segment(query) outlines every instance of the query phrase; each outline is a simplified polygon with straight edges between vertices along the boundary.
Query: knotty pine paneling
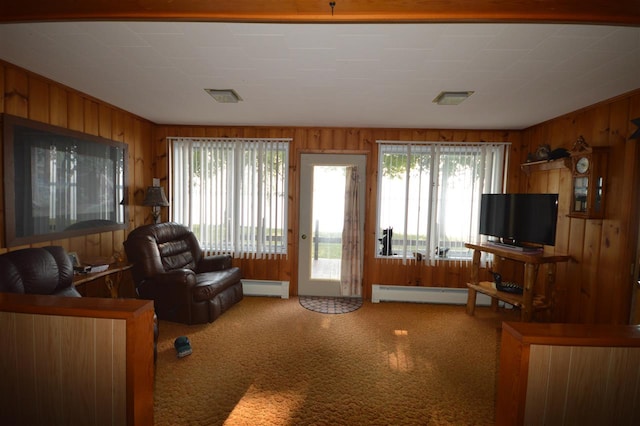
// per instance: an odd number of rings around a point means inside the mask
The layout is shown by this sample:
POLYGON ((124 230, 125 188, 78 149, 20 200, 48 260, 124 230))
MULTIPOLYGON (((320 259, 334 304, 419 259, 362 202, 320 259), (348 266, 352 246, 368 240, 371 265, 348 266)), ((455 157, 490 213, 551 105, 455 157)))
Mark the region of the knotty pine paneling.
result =
MULTIPOLYGON (((557 235, 556 252, 572 254, 574 261, 559 265, 554 293, 555 307, 553 319, 557 321, 577 322, 581 321, 625 323, 628 315, 628 291, 623 290, 628 280, 623 271, 628 271, 633 254, 620 257, 623 245, 631 246, 637 232, 637 218, 625 207, 629 200, 637 200, 628 182, 626 191, 615 191, 608 187, 607 212, 624 217, 610 220, 608 214, 604 225, 588 228, 584 219, 569 218, 571 178, 570 170, 556 170, 544 172, 545 176, 526 176, 520 169, 520 164, 540 143, 549 143, 552 149, 563 147, 570 149, 579 135, 600 140, 588 142, 594 146, 612 146, 614 162, 620 147, 626 147, 620 157, 626 160, 627 167, 610 166, 615 170, 608 179, 610 185, 627 182, 637 173, 637 157, 624 140, 630 132, 628 104, 637 105, 638 93, 633 93, 622 98, 581 110, 519 132, 510 132, 422 129, 377 129, 285 128, 286 137, 293 137, 290 162, 290 199, 289 258, 268 262, 273 268, 266 268, 252 260, 235 260, 242 266, 247 278, 262 278, 290 280, 293 295, 297 293, 297 239, 298 159, 301 152, 360 152, 368 155, 367 197, 366 201, 364 290, 368 298, 372 283, 456 287, 464 287, 469 275, 467 265, 439 262, 434 266, 416 266, 411 260, 404 266, 401 261, 374 258, 379 247, 376 241, 375 217, 377 182, 377 159, 376 140, 513 141, 507 176, 507 191, 512 192, 557 192, 561 194, 557 235), (635 228, 624 235, 618 230, 635 228)), ((153 146, 158 147, 167 136, 253 137, 265 129, 245 127, 156 126, 153 146)), ((516 277, 519 272, 515 266, 511 273, 516 277)), ((545 278, 540 274, 539 281, 545 278)))
MULTIPOLYGON (((267 260, 245 259, 235 259, 234 263, 242 268, 244 278, 282 280, 289 281, 292 294, 297 295, 298 239, 299 160, 302 153, 356 153, 367 155, 366 208, 364 246, 364 296, 371 297, 371 284, 415 285, 464 288, 470 275, 470 270, 466 262, 440 261, 433 266, 419 265, 410 260, 405 264, 395 259, 375 259, 375 253, 380 249, 376 237, 376 213, 377 173, 378 156, 376 140, 435 141, 477 142, 482 141, 512 142, 514 147, 520 145, 520 134, 516 131, 409 129, 312 128, 185 126, 155 126, 153 135, 157 177, 167 179, 168 157, 164 153, 166 149, 165 137, 253 137, 292 138, 289 155, 289 200, 288 257, 267 260)), ((519 168, 519 162, 511 162, 508 170, 519 168)))
POLYGON ((68 112, 67 103, 68 101, 67 92, 63 87, 49 84, 49 120, 50 124, 61 127, 67 127, 68 119, 68 112))
MULTIPOLYGON (((366 297, 370 297, 371 283, 463 287, 470 276, 468 265, 440 261, 434 266, 421 266, 418 271, 413 263, 374 258, 379 246, 376 240, 375 217, 377 182, 377 157, 376 140, 512 141, 511 156, 507 173, 507 192, 525 192, 543 188, 556 189, 562 194, 570 190, 570 172, 554 171, 559 176, 539 177, 526 176, 519 167, 540 143, 549 143, 552 149, 560 147, 570 149, 579 135, 583 135, 592 146, 611 146, 606 213, 599 235, 586 236, 586 220, 559 216, 555 250, 570 254, 575 261, 558 266, 555 294, 554 321, 577 322, 584 318, 597 322, 625 323, 628 318, 632 278, 628 272, 633 264, 638 231, 639 199, 636 191, 640 178, 638 141, 629 141, 628 137, 635 129, 628 120, 640 116, 640 91, 565 115, 521 131, 411 129, 311 128, 212 126, 172 126, 156 125, 101 101, 7 63, 0 61, 0 112, 38 119, 59 126, 87 132, 127 143, 129 147, 129 230, 151 221, 150 209, 141 205, 145 191, 153 177, 158 177, 169 193, 169 158, 166 136, 245 137, 291 137, 294 141, 290 152, 289 225, 288 233, 289 257, 265 260, 237 260, 248 278, 290 280, 293 295, 297 294, 298 159, 302 152, 354 152, 367 154, 367 173, 364 288, 366 297), (582 297, 583 281, 587 274, 596 273, 595 284, 588 284, 590 298, 582 297), (593 253, 593 245, 599 246, 598 254, 584 257, 584 252, 593 253)), ((61 245, 70 251, 107 256, 120 249, 128 231, 116 232, 43 243, 61 245)), ((568 212, 569 202, 561 195, 560 210, 568 212)), ((4 227, 0 226, 0 252, 4 252, 4 227)), ((4 200, 0 200, 0 221, 4 224, 4 200)), ((168 209, 162 208, 163 221, 168 219, 168 209)))
MULTIPOLYGON (((640 167, 632 167, 640 156, 638 145, 638 139, 633 143, 629 143, 625 144, 625 176, 623 180, 623 190, 627 193, 637 190, 640 179, 640 167)), ((633 286, 631 298, 632 311, 630 315, 631 319, 630 324, 640 324, 640 286, 633 286)), ((630 118, 640 118, 640 95, 630 99, 630 118)), ((640 218, 640 199, 628 204, 629 214, 632 218, 640 218)), ((630 253, 636 253, 636 260, 638 257, 637 248, 639 244, 636 240, 629 239, 624 250, 630 253)), ((622 309, 629 304, 629 300, 624 299, 624 293, 614 297, 616 309, 622 309)), ((639 234, 640 221, 636 220, 629 222, 628 233, 633 236, 639 234)), ((640 265, 634 264, 634 272, 632 272, 632 282, 637 276, 640 265)), ((629 132, 633 132, 639 128, 632 126, 629 132)))
POLYGON ((29 81, 29 98, 32 99, 36 98, 44 100, 30 106, 29 111, 29 118, 36 121, 48 122, 49 118, 49 109, 48 100, 49 92, 47 82, 42 79, 33 77, 29 81))
MULTIPOLYGON (((141 206, 144 193, 140 196, 136 205, 133 188, 144 188, 152 182, 153 166, 151 152, 151 135, 152 123, 67 87, 0 60, 0 111, 70 129, 126 143, 129 149, 129 193, 128 198, 130 223, 128 229, 60 240, 44 241, 33 246, 42 246, 51 244, 63 246, 67 251, 76 251, 81 258, 112 256, 115 251, 123 251, 122 244, 129 230, 144 223, 151 223, 150 208, 141 206), (132 159, 139 159, 139 166, 135 168, 132 159)), ((4 212, 4 200, 3 195, 0 199, 0 253, 8 250, 5 245, 4 212)), ((0 172, 4 170, 0 161, 0 172)), ((13 247, 12 251, 24 247, 13 247)), ((2 155, 0 148, 0 160, 2 155)))
POLYGON ((609 147, 608 172, 605 183, 606 187, 605 218, 601 220, 591 220, 568 217, 571 186, 571 173, 569 169, 535 173, 528 176, 519 171, 521 178, 520 191, 533 192, 548 188, 549 181, 556 172, 560 174, 557 187, 560 197, 560 210, 555 250, 572 255, 573 261, 559 268, 556 287, 555 307, 552 320, 560 322, 612 323, 627 323, 629 318, 631 294, 634 278, 631 273, 636 255, 635 249, 638 235, 639 171, 640 154, 637 145, 640 141, 627 139, 636 128, 630 122, 631 118, 640 116, 640 89, 626 95, 559 117, 524 130, 522 136, 522 150, 520 161, 525 161, 527 152, 533 152, 539 144, 549 143, 552 149, 563 148, 570 150, 579 136, 583 136, 589 145, 609 147))
POLYGON ((29 96, 28 89, 29 84, 28 77, 26 73, 14 67, 5 67, 4 108, 4 112, 18 116, 24 117, 28 117, 28 100, 29 96))

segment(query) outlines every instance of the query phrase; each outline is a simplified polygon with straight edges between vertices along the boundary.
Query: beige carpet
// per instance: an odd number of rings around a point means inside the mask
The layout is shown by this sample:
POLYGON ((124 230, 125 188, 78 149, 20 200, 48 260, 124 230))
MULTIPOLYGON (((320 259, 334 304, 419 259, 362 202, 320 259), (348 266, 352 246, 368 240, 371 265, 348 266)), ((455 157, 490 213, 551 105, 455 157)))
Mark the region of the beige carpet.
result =
POLYGON ((364 303, 362 308, 344 315, 328 315, 310 311, 301 306, 296 298, 286 299, 248 297, 210 325, 189 326, 161 321, 155 392, 155 423, 159 425, 488 425, 494 424, 494 412, 497 359, 501 321, 518 318, 509 314, 494 314, 489 308, 477 308, 475 318, 466 315, 464 306, 399 303, 364 303), (186 335, 191 341, 193 355, 177 359, 172 342, 180 335, 186 335))

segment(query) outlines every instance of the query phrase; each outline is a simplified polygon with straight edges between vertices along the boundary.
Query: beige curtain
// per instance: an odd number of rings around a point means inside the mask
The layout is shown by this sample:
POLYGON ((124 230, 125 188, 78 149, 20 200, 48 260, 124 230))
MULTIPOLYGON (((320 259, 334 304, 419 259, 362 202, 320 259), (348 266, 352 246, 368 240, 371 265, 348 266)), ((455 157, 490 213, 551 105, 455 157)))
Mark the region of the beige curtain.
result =
POLYGON ((358 191, 359 185, 359 173, 356 166, 351 166, 346 168, 346 178, 344 212, 344 223, 342 237, 341 283, 341 295, 347 297, 361 297, 362 293, 362 243, 360 218, 359 195, 358 191))

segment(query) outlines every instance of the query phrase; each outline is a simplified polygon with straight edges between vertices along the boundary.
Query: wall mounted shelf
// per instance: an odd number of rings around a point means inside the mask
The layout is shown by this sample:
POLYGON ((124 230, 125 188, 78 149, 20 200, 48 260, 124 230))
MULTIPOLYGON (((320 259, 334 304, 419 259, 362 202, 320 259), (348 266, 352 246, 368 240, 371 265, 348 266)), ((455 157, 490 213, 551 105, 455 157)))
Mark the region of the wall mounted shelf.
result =
POLYGON ((560 159, 550 160, 546 160, 523 163, 521 165, 521 169, 524 173, 528 175, 532 172, 537 171, 542 171, 558 169, 565 168, 571 170, 572 166, 572 161, 570 157, 565 157, 560 159))

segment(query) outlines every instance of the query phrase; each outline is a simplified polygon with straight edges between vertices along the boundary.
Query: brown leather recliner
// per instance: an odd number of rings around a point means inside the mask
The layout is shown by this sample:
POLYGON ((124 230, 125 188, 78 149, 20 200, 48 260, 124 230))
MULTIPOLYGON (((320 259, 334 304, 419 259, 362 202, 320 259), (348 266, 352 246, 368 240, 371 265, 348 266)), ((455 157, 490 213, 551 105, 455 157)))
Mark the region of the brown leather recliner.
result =
MULTIPOLYGON (((13 251, 0 255, 0 292, 8 293, 35 294, 68 297, 82 297, 73 284, 73 266, 64 248, 60 246, 48 246, 40 248, 33 247, 13 251)), ((154 362, 157 355, 157 342, 159 333, 157 321, 154 317, 154 362)))
POLYGON ((212 322, 236 303, 243 299, 240 268, 232 266, 232 258, 228 255, 205 256, 196 237, 187 226, 170 222, 140 226, 130 233, 124 245, 128 259, 132 264, 132 274, 139 298, 154 300, 156 311, 160 319, 189 324, 194 324, 212 322))

